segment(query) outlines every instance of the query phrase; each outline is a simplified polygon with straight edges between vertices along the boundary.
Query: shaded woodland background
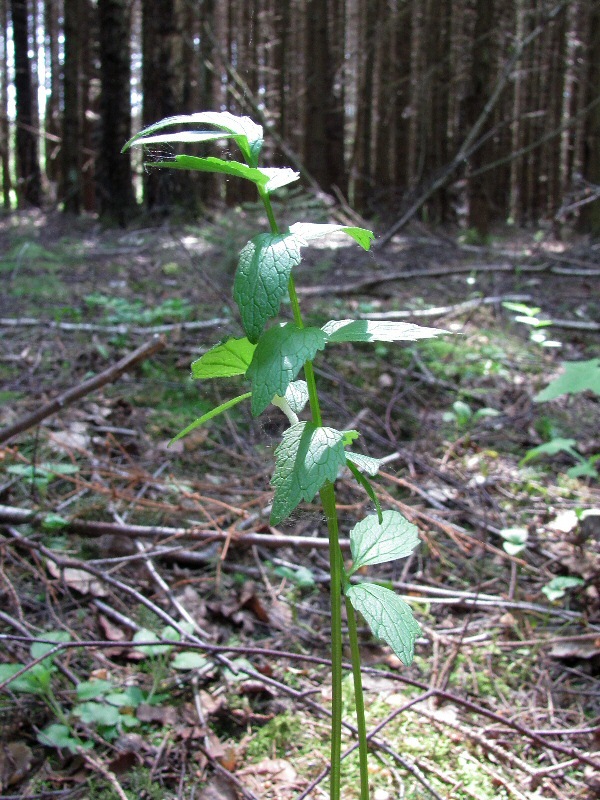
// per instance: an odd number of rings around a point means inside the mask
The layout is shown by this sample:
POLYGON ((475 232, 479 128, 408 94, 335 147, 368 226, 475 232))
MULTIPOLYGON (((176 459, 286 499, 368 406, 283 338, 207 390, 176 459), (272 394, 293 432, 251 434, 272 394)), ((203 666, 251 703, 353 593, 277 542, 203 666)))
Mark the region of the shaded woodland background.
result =
POLYGON ((458 222, 484 236, 497 221, 526 225, 550 221, 558 228, 565 222, 597 235, 600 227, 600 3, 593 0, 330 0, 0 0, 1 30, 0 143, 4 209, 59 203, 69 213, 93 212, 123 224, 142 206, 161 213, 178 208, 197 214, 212 198, 234 204, 245 198, 246 187, 205 176, 145 173, 140 163, 119 152, 133 130, 169 115, 212 109, 250 115, 269 129, 267 159, 300 167, 306 183, 343 198, 358 212, 392 222, 417 213, 429 222, 458 222))

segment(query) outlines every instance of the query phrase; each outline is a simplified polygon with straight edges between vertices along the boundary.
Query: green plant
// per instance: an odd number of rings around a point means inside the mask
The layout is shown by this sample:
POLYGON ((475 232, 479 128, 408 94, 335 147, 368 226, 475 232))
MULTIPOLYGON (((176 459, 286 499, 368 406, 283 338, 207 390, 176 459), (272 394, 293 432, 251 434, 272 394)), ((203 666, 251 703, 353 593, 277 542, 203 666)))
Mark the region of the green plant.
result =
MULTIPOLYGON (((108 742, 114 740, 124 730, 139 726, 140 722, 135 713, 141 704, 154 705, 163 701, 166 695, 158 693, 158 689, 171 670, 186 671, 206 666, 208 661, 197 651, 180 650, 173 657, 173 644, 181 641, 180 633, 168 625, 158 634, 146 629, 139 629, 133 637, 134 649, 148 661, 152 684, 148 691, 135 686, 121 688, 110 681, 95 679, 78 683, 75 689, 75 701, 68 708, 58 700, 54 685, 57 669, 54 663, 57 653, 56 645, 70 641, 70 635, 63 631, 50 631, 42 634, 39 641, 35 641, 30 645, 31 664, 0 664, 0 684, 5 684, 14 692, 34 695, 44 702, 55 719, 38 733, 38 741, 44 745, 75 752, 80 748, 89 749, 94 746, 94 738, 86 734, 92 727, 98 736, 108 742), (84 734, 79 730, 80 722, 84 727, 84 734)), ((183 630, 191 631, 193 625, 183 622, 183 630)))
POLYGON ((504 308, 516 312, 515 321, 527 325, 530 329, 530 339, 531 341, 544 347, 561 347, 561 343, 555 340, 548 339, 544 330, 553 324, 551 320, 542 320, 538 316, 542 308, 537 307, 531 307, 525 304, 507 301, 502 303, 504 308))
POLYGON ((451 410, 444 412, 443 416, 444 422, 453 422, 459 431, 468 430, 482 418, 499 416, 499 412, 495 409, 487 407, 483 407, 474 412, 469 404, 462 400, 458 400, 453 403, 451 410))
POLYGON ((396 511, 382 511, 369 478, 377 474, 380 461, 348 449, 360 434, 356 430, 345 431, 324 425, 313 366, 316 354, 338 343, 413 341, 435 337, 443 331, 400 322, 353 320, 330 320, 320 327, 304 325, 292 270, 301 262, 303 247, 330 233, 343 232, 368 251, 374 234, 361 227, 297 222, 283 231, 277 226, 270 194, 300 177, 292 169, 259 167, 264 131, 248 117, 236 117, 227 112, 207 112, 168 118, 141 131, 125 145, 194 144, 229 139, 239 147, 244 162, 208 156, 173 155, 168 160, 148 163, 148 168, 176 168, 218 173, 251 181, 255 185, 269 222, 269 230, 258 233, 240 251, 232 294, 239 308, 245 335, 216 345, 191 365, 195 379, 245 377, 250 388, 199 417, 178 434, 174 441, 243 401, 250 400, 252 414, 257 417, 272 404, 280 408, 290 422, 275 453, 275 470, 271 481, 275 489, 270 521, 275 526, 289 517, 303 500, 310 502, 319 493, 328 527, 331 582, 331 622, 332 702, 330 795, 333 800, 339 800, 341 783, 342 663, 342 597, 346 605, 359 739, 361 800, 368 799, 367 744, 356 614, 360 612, 376 636, 386 641, 406 665, 412 660, 415 642, 420 630, 407 603, 380 584, 353 580, 361 569, 409 555, 418 543, 417 529, 396 511), (378 512, 363 519, 350 532, 353 566, 346 571, 339 545, 339 530, 334 484, 342 468, 347 468, 374 503, 378 512), (294 321, 268 325, 279 313, 280 305, 287 297, 294 321), (164 129, 174 125, 185 129, 165 134, 164 129), (308 404, 308 420, 298 418, 308 404), (200 130, 187 130, 188 125, 202 126, 200 130), (302 369, 304 379, 297 379, 302 369))
MULTIPOLYGON (((534 401, 538 403, 551 401, 563 395, 572 395, 588 391, 600 396, 600 357, 586 361, 563 363, 563 372, 534 397, 534 401)), ((586 458, 575 449, 577 443, 574 439, 561 437, 556 430, 551 429, 549 441, 529 450, 520 463, 525 465, 529 460, 542 456, 551 456, 562 452, 566 453, 576 461, 576 465, 567 471, 567 475, 574 478, 583 477, 599 478, 599 474, 596 465, 600 459, 600 454, 596 454, 586 458)))

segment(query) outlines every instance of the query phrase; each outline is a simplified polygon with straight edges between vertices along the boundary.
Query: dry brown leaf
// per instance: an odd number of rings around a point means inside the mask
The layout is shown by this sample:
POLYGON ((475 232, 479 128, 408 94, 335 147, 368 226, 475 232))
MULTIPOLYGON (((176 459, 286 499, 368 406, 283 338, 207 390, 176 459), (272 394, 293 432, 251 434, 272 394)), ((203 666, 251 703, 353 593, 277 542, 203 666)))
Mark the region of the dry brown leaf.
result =
POLYGON ((111 641, 124 641, 128 638, 124 631, 109 620, 103 615, 99 615, 98 621, 106 640, 111 641))
POLYGON ((174 725, 177 721, 177 711, 175 707, 171 706, 153 706, 146 703, 141 703, 136 710, 136 716, 139 721, 144 722, 155 722, 164 725, 174 725))
POLYGON ((238 794, 232 782, 223 776, 219 775, 215 775, 201 791, 197 796, 198 800, 238 800, 238 794))
POLYGON ((18 741, 5 744, 0 744, 0 791, 19 782, 29 773, 33 756, 31 749, 25 743, 18 741))
POLYGON ((103 597, 107 595, 107 591, 101 582, 88 573, 83 570, 69 567, 61 569, 52 561, 47 561, 47 567, 48 571, 52 577, 63 580, 71 588, 83 594, 91 594, 96 597, 103 597))

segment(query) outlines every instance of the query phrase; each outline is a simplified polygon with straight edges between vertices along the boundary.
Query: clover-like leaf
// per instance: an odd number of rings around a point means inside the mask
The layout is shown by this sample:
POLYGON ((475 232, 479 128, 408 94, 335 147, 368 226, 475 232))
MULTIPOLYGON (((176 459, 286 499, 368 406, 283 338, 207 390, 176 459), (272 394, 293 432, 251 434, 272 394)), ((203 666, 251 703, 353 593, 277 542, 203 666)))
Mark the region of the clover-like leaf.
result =
POLYGON ((421 326, 411 323, 370 320, 331 320, 321 327, 327 335, 329 342, 334 343, 346 342, 401 341, 413 341, 430 338, 446 333, 445 330, 421 326))
POLYGON ((303 244, 307 244, 313 240, 337 232, 343 232, 351 236, 364 250, 369 250, 374 236, 373 232, 367 229, 359 227, 334 224, 296 223, 290 226, 290 231, 296 235, 301 240, 303 244))
POLYGON ((317 351, 324 349, 326 338, 321 329, 313 327, 299 328, 291 323, 287 324, 270 328, 260 338, 251 363, 246 374, 252 383, 252 412, 255 417, 265 410, 275 395, 284 396, 290 382, 295 379, 305 362, 313 359, 317 351))
POLYGON ((302 500, 310 502, 326 481, 335 482, 339 468, 345 464, 345 453, 343 443, 343 433, 333 428, 316 426, 310 422, 300 422, 286 430, 275 452, 276 466, 272 481, 275 491, 271 514, 271 524, 277 524, 287 517, 302 500))
POLYGON ((191 364, 192 375, 193 379, 202 379, 220 377, 228 377, 245 374, 251 362, 256 345, 245 338, 236 339, 232 338, 212 348, 191 364))
POLYGON ((393 592, 388 589, 375 584, 361 583, 347 588, 346 594, 355 610, 361 613, 376 638, 380 639, 386 642, 405 665, 409 665, 412 661, 414 654, 414 644, 421 631, 420 627, 414 618, 410 606, 393 592))
MULTIPOLYGON (((134 144, 143 144, 150 141, 150 137, 157 131, 173 125, 209 125, 217 127, 218 131, 200 131, 192 132, 199 136, 206 136, 200 141, 227 136, 233 136, 249 165, 256 166, 263 141, 263 128, 248 117, 235 116, 229 112, 199 112, 189 115, 179 115, 166 118, 145 128, 129 140, 123 148, 123 152, 134 144)), ((184 139, 165 137, 164 141, 190 141, 184 139)), ((177 137, 178 133, 171 136, 177 137)))
POLYGON ((277 315, 283 297, 286 293, 292 268, 300 263, 301 259, 299 243, 293 235, 262 233, 253 238, 241 251, 233 289, 234 298, 240 310, 244 329, 250 341, 256 342, 261 334, 268 319, 277 315))
POLYGON ((419 542, 417 527, 411 523, 399 512, 392 510, 383 511, 381 523, 376 515, 369 515, 357 523, 350 533, 350 542, 353 561, 352 573, 364 566, 388 562, 400 558, 406 557, 412 552, 419 542))

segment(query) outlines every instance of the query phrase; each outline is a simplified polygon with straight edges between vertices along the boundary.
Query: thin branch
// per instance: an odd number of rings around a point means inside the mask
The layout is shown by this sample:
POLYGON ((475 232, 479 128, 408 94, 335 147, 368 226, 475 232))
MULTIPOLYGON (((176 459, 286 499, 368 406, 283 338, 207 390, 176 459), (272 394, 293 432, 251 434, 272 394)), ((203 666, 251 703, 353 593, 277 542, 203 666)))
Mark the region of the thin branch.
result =
POLYGON ((165 348, 167 343, 164 337, 155 337, 107 369, 83 383, 73 387, 31 413, 0 431, 0 444, 5 443, 16 435, 25 431, 38 424, 43 420, 90 393, 105 385, 116 381, 124 373, 139 363, 165 348))

